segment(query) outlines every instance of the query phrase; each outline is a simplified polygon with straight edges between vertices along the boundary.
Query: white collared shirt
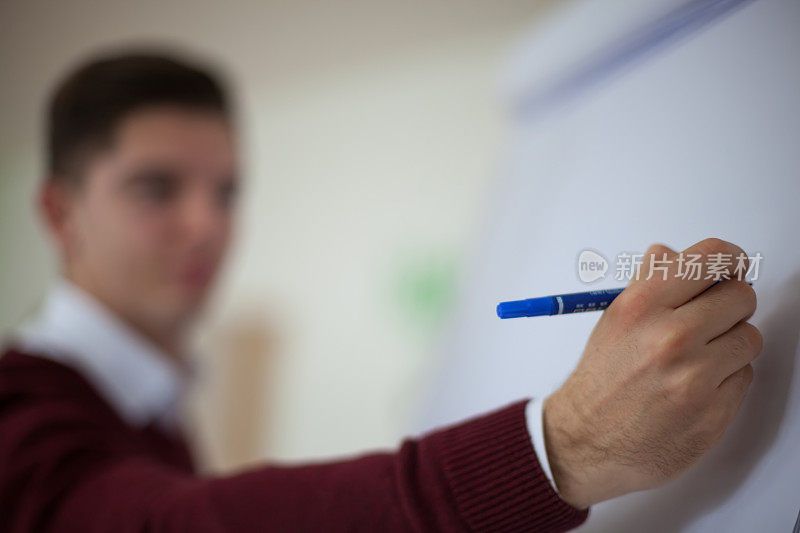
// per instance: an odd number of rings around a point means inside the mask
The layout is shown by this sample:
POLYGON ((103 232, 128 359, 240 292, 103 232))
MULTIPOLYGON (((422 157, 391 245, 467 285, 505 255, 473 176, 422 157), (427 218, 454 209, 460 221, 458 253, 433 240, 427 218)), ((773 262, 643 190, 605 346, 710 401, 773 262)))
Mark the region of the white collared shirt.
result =
MULTIPOLYGON (((176 416, 178 401, 184 388, 185 376, 176 363, 146 339, 137 333, 85 291, 65 279, 60 279, 50 291, 39 315, 18 330, 15 342, 24 352, 50 358, 78 370, 115 409, 124 420, 133 426, 142 427, 154 421, 168 429, 173 429, 177 423, 176 416)), ((527 403, 525 415, 527 427, 539 462, 551 485, 555 488, 545 446, 543 427, 542 399, 536 398, 527 403)))
POLYGON ((59 279, 49 292, 39 315, 16 330, 13 341, 23 352, 52 359, 76 370, 89 381, 126 422, 136 427, 142 427, 155 421, 166 429, 174 429, 176 422, 176 410, 185 382, 184 372, 174 360, 126 324, 88 293, 65 279, 59 279))

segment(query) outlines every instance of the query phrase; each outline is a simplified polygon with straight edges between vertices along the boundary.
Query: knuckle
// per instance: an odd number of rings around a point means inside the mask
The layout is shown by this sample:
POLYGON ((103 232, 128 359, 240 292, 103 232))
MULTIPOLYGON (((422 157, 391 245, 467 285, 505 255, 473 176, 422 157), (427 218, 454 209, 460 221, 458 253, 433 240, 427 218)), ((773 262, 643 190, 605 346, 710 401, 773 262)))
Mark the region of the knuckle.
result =
MULTIPOLYGON (((673 317, 675 326, 674 327, 678 332, 677 334, 684 344, 688 344, 691 340, 703 332, 705 326, 702 320, 695 316, 683 315, 677 315, 673 317)), ((703 309, 703 313, 708 313, 713 312, 713 306, 709 306, 703 309)))
POLYGON ((702 401, 702 381, 699 377, 694 369, 689 368, 674 373, 667 381, 665 391, 668 399, 674 404, 683 407, 696 407, 702 401))
POLYGON ((734 356, 755 356, 761 349, 763 341, 760 331, 756 327, 749 323, 745 322, 740 325, 737 329, 738 331, 731 337, 732 344, 731 349, 734 356))
POLYGON ((736 247, 731 243, 720 238, 712 237, 713 238, 708 238, 701 241, 696 245, 701 254, 706 255, 720 253, 732 253, 736 247))
POLYGON ((645 252, 642 262, 639 266, 641 276, 644 276, 646 271, 646 266, 654 262, 675 257, 678 254, 674 250, 663 244, 659 243, 654 243, 649 246, 645 252))
POLYGON ((729 349, 732 357, 738 357, 746 354, 749 350, 750 342, 747 335, 743 331, 744 328, 738 328, 741 330, 731 335, 729 349))
POLYGON ((661 243, 652 243, 647 249, 645 253, 646 256, 654 255, 659 256, 665 253, 670 254, 675 252, 672 249, 661 243))
POLYGON ((713 253, 723 253, 729 250, 729 243, 719 238, 713 237, 702 240, 695 245, 699 252, 705 255, 713 253))
POLYGON ((662 356, 674 357, 683 353, 688 346, 691 338, 689 328, 679 324, 657 329, 654 333, 654 337, 653 342, 656 353, 662 356))
POLYGON ((625 290, 620 295, 613 303, 611 307, 620 312, 623 316, 628 317, 634 321, 638 320, 647 314, 651 306, 650 298, 644 292, 636 290, 625 290))
POLYGON ((749 261, 746 254, 742 248, 728 241, 716 237, 703 240, 694 246, 707 262, 711 255, 723 254, 727 258, 728 262, 724 269, 728 276, 733 277, 732 272, 737 259, 742 255, 745 259, 745 264, 749 266, 749 261))
POLYGON ((744 258, 745 265, 749 265, 749 259, 745 251, 740 247, 732 243, 728 243, 729 251, 727 252, 731 254, 732 261, 736 261, 740 257, 744 258))

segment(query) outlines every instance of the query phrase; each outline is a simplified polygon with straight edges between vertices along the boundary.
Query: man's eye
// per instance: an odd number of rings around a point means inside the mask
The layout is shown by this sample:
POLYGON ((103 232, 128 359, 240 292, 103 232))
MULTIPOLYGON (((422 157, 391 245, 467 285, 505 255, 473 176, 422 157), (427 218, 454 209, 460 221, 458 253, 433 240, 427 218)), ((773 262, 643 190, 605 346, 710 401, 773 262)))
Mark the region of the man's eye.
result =
POLYGON ((135 189, 137 193, 143 200, 154 203, 166 203, 176 195, 177 187, 175 180, 165 175, 148 175, 142 176, 137 180, 135 189))

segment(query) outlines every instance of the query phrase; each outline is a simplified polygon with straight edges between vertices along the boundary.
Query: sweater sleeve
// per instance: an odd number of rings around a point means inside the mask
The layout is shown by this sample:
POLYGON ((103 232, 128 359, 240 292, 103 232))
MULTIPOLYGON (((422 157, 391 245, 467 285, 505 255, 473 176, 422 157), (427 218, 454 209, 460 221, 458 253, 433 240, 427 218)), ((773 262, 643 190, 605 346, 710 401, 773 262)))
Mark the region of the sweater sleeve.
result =
POLYGON ((338 462, 298 465, 267 465, 227 477, 198 477, 160 462, 147 454, 109 440, 95 424, 67 408, 46 410, 48 414, 2 410, 0 425, 0 511, 10 531, 161 532, 340 531, 564 531, 583 523, 589 511, 574 509, 557 496, 538 464, 525 423, 525 402, 519 402, 485 415, 406 441, 393 453, 376 453, 338 462))

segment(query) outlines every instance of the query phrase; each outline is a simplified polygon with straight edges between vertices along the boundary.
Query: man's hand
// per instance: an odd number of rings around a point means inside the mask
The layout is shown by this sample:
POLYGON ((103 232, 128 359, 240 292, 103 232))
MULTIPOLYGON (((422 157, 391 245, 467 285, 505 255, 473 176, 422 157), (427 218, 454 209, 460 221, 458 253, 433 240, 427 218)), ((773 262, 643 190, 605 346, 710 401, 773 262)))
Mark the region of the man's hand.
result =
POLYGON ((681 474, 717 444, 736 413, 754 376, 750 363, 761 350, 762 338, 757 328, 746 321, 756 309, 756 297, 752 288, 732 274, 742 249, 720 239, 707 239, 687 249, 683 254, 702 254, 703 270, 698 279, 682 279, 678 273, 677 253, 661 244, 649 247, 637 276, 601 316, 588 341, 581 360, 564 385, 544 401, 545 443, 555 483, 564 501, 581 508, 634 491, 657 487, 681 474), (713 286, 715 279, 705 279, 710 254, 733 254, 727 273, 731 278, 713 286), (654 257, 657 265, 667 266, 666 278, 658 269, 647 279, 654 257))

